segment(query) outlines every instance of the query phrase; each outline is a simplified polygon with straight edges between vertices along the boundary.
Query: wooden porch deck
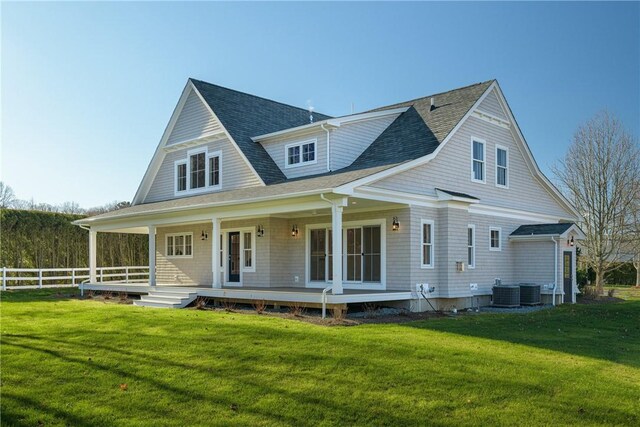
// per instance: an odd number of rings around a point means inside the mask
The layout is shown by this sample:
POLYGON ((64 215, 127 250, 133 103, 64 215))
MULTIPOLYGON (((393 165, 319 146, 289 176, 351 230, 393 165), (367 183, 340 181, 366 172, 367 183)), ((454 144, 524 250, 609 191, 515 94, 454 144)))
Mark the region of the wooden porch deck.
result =
MULTIPOLYGON (((135 294, 147 294, 151 291, 170 291, 193 292, 202 297, 236 300, 254 301, 259 300, 271 302, 317 304, 322 304, 322 289, 298 287, 231 287, 215 288, 202 286, 170 285, 159 285, 152 287, 147 284, 107 283, 96 283, 94 284, 84 284, 80 287, 85 291, 89 290, 96 291, 125 292, 135 294)), ((410 300, 417 297, 410 291, 396 291, 345 289, 343 294, 334 295, 329 291, 326 295, 326 304, 339 304, 396 301, 410 300)))

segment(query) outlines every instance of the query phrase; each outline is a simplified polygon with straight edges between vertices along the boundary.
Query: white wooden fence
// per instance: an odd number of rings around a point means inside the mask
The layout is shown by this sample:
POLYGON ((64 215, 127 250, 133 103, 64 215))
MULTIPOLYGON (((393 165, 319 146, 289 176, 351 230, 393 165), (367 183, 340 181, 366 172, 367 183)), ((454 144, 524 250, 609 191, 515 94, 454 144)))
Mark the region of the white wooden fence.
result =
MULTIPOLYGON (((13 268, 2 267, 2 290, 13 289, 30 289, 63 287, 76 286, 90 278, 89 273, 89 268, 53 268, 35 269, 13 268)), ((149 266, 125 266, 123 267, 100 267, 96 269, 96 281, 100 283, 144 283, 148 282, 149 272, 149 266)))

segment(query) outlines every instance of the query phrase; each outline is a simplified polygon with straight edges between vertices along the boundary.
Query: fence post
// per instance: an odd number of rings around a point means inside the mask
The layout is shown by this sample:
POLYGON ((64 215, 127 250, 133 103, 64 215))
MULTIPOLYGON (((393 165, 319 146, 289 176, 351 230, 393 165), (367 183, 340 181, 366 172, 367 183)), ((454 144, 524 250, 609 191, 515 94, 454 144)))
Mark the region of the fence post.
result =
POLYGON ((71 276, 72 284, 71 282, 72 287, 75 286, 75 270, 73 267, 71 270, 71 274, 72 278, 71 276))
POLYGON ((125 267, 125 283, 129 283, 129 267, 127 267, 129 266, 125 267))
POLYGON ((104 271, 101 267, 100 272, 100 283, 103 283, 103 275, 104 271))
POLYGON ((2 287, 2 290, 5 291, 6 291, 6 283, 7 279, 6 277, 7 271, 6 267, 3 267, 2 287))
POLYGON ((39 269, 38 274, 39 288, 42 289, 43 285, 43 275, 42 277, 43 270, 41 269, 39 269))

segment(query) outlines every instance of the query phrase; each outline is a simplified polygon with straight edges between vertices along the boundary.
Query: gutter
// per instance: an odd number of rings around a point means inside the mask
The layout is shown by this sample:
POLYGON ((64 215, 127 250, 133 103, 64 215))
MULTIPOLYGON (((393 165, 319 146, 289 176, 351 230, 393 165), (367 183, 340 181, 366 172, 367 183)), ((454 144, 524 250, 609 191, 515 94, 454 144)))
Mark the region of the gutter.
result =
POLYGON ((327 171, 331 173, 330 160, 331 159, 330 152, 330 129, 326 128, 325 127, 325 123, 323 123, 319 126, 326 132, 327 138, 326 142, 327 150, 327 171))
MULTIPOLYGON (((555 244, 554 270, 554 279, 553 290, 552 303, 555 307, 555 293, 557 288, 558 268, 558 247, 559 243, 556 239, 555 237, 551 237, 551 239, 555 244)), ((564 302, 564 296, 562 296, 563 300, 562 302, 564 302)))

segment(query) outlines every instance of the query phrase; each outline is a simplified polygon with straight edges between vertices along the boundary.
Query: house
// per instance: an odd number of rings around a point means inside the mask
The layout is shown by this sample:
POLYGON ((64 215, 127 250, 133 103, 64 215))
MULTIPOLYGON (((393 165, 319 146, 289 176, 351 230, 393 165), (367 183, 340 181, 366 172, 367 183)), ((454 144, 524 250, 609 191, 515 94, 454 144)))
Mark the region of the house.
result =
POLYGON ((576 210, 540 171, 497 82, 493 80, 347 116, 333 117, 189 78, 130 207, 77 221, 78 225, 89 228, 91 277, 86 289, 122 289, 147 295, 140 304, 181 306, 198 295, 217 299, 339 305, 367 302, 382 302, 415 310, 464 308, 489 303, 496 278, 504 284, 540 283, 544 302, 574 302, 576 293, 576 240, 583 238, 576 210), (96 276, 96 234, 106 232, 149 234, 149 283, 128 286, 100 283, 96 276))

